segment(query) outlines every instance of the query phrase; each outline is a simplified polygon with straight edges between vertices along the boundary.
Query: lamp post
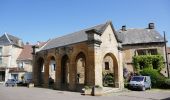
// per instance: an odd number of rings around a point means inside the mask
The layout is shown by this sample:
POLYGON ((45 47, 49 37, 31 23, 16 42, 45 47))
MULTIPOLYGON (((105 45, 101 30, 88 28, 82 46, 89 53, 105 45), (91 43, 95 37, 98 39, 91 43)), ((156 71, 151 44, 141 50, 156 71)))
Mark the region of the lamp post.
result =
POLYGON ((166 35, 164 30, 164 37, 165 49, 165 54, 166 58, 167 68, 168 78, 170 78, 169 69, 169 61, 167 55, 168 55, 167 51, 167 47, 166 42, 167 42, 166 39, 166 35))

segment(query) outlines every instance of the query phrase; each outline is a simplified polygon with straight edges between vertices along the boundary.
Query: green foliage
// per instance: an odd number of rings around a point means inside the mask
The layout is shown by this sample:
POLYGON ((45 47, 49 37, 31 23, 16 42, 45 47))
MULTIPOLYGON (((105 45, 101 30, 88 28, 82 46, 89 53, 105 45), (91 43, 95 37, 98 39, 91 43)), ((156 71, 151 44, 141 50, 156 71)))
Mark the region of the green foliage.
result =
POLYGON ((170 79, 165 79, 165 81, 163 85, 162 84, 162 88, 166 89, 170 89, 170 79))
POLYGON ((144 70, 140 72, 142 76, 143 75, 146 76, 150 76, 151 78, 152 87, 157 87, 161 88, 165 82, 165 80, 166 78, 160 74, 157 70, 148 68, 145 68, 144 70))
POLYGON ((141 55, 139 56, 134 56, 133 59, 133 63, 135 68, 138 74, 141 70, 142 70, 146 68, 155 69, 159 71, 161 71, 161 70, 164 66, 164 60, 163 56, 159 55, 141 55), (142 67, 144 68, 141 68, 142 67))
POLYGON ((165 85, 166 84, 170 86, 170 79, 166 79, 165 81, 165 85))
POLYGON ((109 86, 114 84, 114 78, 113 73, 109 73, 107 74, 103 74, 103 85, 105 86, 109 86))

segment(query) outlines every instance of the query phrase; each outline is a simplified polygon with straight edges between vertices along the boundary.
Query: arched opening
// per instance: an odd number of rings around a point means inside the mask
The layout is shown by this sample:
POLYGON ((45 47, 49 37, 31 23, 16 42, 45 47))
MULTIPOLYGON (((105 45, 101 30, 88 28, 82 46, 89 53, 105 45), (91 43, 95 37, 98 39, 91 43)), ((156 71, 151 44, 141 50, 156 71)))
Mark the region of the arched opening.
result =
POLYGON ((62 89, 67 89, 69 85, 69 59, 67 55, 65 55, 62 57, 61 64, 61 85, 62 89))
POLYGON ((53 87, 54 83, 55 83, 55 79, 56 67, 56 62, 54 57, 53 56, 50 58, 49 65, 49 87, 53 87))
POLYGON ((109 53, 105 55, 103 59, 102 75, 103 82, 103 86, 106 87, 119 87, 118 84, 118 65, 117 61, 115 57, 112 53, 109 53))
POLYGON ((85 75, 86 77, 85 73, 86 63, 86 59, 84 53, 81 52, 77 55, 76 60, 76 80, 77 88, 78 90, 83 88, 83 87, 85 83, 85 75))
POLYGON ((38 74, 37 72, 38 76, 37 75, 38 84, 39 86, 43 86, 44 82, 44 59, 40 57, 37 61, 38 67, 38 74))

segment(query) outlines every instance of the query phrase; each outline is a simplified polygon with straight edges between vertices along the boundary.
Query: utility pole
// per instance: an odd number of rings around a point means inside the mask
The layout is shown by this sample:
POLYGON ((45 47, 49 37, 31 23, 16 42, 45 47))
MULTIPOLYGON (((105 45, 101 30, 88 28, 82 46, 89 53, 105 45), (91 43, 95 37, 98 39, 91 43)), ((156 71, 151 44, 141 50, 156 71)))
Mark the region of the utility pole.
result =
POLYGON ((166 41, 167 43, 166 39, 166 35, 164 30, 164 38, 165 48, 165 52, 166 56, 165 54, 166 58, 167 68, 168 78, 170 78, 169 69, 169 63, 167 62, 169 62, 168 58, 167 54, 168 56, 167 49, 166 41))

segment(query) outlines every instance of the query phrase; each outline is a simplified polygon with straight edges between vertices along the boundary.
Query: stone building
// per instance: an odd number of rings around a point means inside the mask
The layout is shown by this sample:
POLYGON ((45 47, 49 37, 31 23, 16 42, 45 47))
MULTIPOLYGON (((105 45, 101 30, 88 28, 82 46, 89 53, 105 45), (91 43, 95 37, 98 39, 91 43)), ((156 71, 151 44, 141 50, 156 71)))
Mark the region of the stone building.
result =
MULTIPOLYGON (((11 73, 17 77, 17 80, 22 81, 28 82, 32 82, 32 72, 33 66, 32 68, 33 64, 33 60, 32 55, 33 51, 32 46, 34 46, 28 43, 26 43, 23 47, 22 51, 16 60, 16 61, 18 65, 16 70, 12 70, 11 73), (23 79, 20 78, 23 77, 23 79)), ((46 44, 46 42, 37 42, 36 46, 40 48, 46 44)))
POLYGON ((10 72, 16 69, 17 68, 17 64, 16 60, 20 54, 22 50, 23 46, 23 44, 22 40, 17 37, 10 35, 6 33, 0 37, 0 82, 4 82, 8 79, 14 77, 10 72))
MULTIPOLYGON (((40 51, 35 52, 35 48, 33 51, 34 66, 33 70, 34 78, 34 82, 36 86, 50 87, 52 85, 56 89, 62 89, 67 90, 78 91, 85 86, 91 86, 98 85, 104 88, 104 75, 108 75, 111 74, 111 81, 109 85, 111 89, 116 88, 121 89, 124 87, 123 76, 122 53, 120 49, 120 42, 117 37, 115 30, 111 22, 107 22, 102 24, 70 34, 60 37, 49 40, 43 47, 38 50, 40 51)), ((36 48, 36 46, 32 47, 36 48)))
POLYGON ((161 34, 156 31, 155 28, 154 23, 149 23, 147 28, 140 29, 136 28, 132 29, 127 29, 126 26, 122 26, 122 29, 118 30, 117 33, 118 38, 122 41, 123 59, 123 66, 128 69, 128 72, 134 72, 135 70, 133 66, 132 59, 133 56, 138 55, 148 55, 146 54, 153 55, 158 54, 163 55, 165 62, 165 68, 160 72, 165 76, 167 76, 167 68, 166 61, 165 44, 164 39, 161 35, 161 34))
POLYGON ((17 77, 17 80, 22 81, 24 78, 26 82, 27 80, 27 76, 30 76, 28 77, 30 81, 32 79, 31 75, 32 77, 32 45, 28 44, 27 44, 23 46, 23 49, 20 54, 16 60, 16 61, 18 65, 17 68, 18 66, 17 70, 14 70, 10 72, 17 77), (20 78, 23 77, 23 79, 20 78))
POLYGON ((169 70, 169 76, 170 74, 170 47, 167 47, 167 54, 168 62, 168 66, 167 70, 169 70))

